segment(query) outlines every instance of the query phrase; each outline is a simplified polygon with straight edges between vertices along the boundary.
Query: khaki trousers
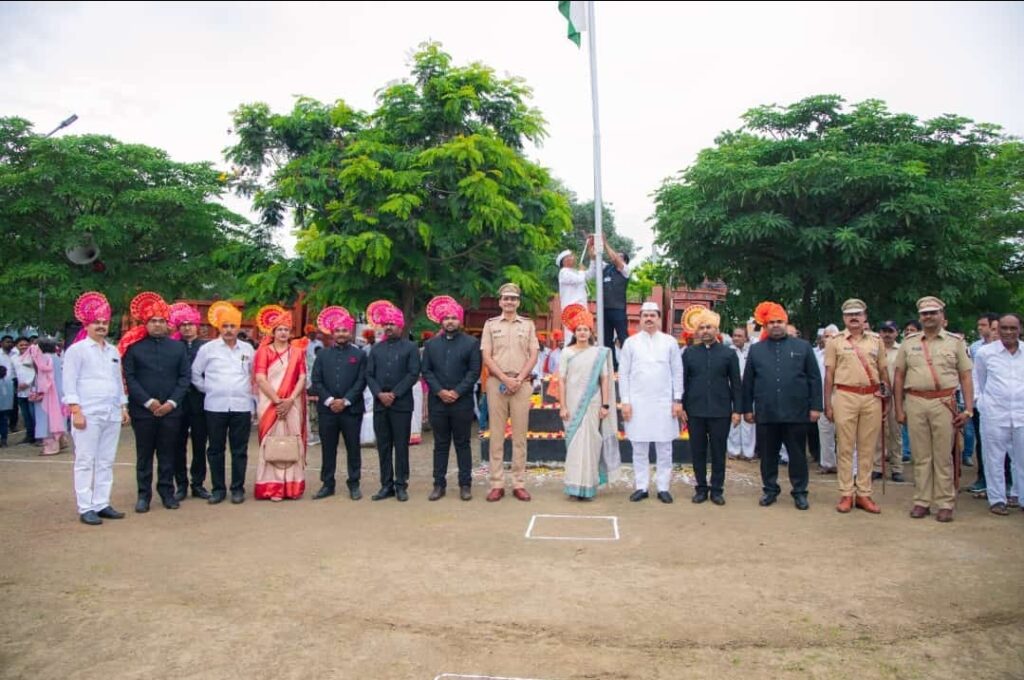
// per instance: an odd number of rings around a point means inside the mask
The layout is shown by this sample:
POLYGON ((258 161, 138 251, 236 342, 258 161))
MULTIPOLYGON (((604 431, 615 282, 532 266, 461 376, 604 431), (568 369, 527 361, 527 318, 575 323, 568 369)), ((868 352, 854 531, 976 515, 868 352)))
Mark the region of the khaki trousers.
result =
POLYGON ((836 389, 833 394, 832 406, 835 423, 837 446, 837 468, 839 490, 842 496, 853 496, 855 491, 857 496, 870 497, 872 493, 872 483, 873 453, 877 445, 881 428, 881 399, 871 394, 862 395, 836 389), (858 452, 856 481, 854 481, 853 454, 855 445, 858 452))
POLYGON ((512 440, 512 461, 511 470, 513 481, 513 488, 524 488, 527 452, 526 450, 531 391, 529 383, 524 383, 514 395, 501 390, 501 381, 493 376, 488 378, 486 387, 490 427, 489 462, 491 489, 505 488, 504 455, 505 427, 507 420, 511 418, 512 440))
POLYGON ((939 509, 954 509, 955 498, 952 452, 955 437, 951 411, 943 399, 928 399, 908 394, 904 406, 911 445, 912 462, 914 473, 914 504, 929 508, 933 503, 939 509))
MULTIPOLYGON (((902 451, 902 441, 900 427, 895 418, 895 411, 891 404, 885 418, 884 436, 887 459, 887 467, 886 471, 890 474, 897 473, 903 474, 902 451)), ((873 471, 882 472, 882 439, 881 435, 875 453, 873 471)))

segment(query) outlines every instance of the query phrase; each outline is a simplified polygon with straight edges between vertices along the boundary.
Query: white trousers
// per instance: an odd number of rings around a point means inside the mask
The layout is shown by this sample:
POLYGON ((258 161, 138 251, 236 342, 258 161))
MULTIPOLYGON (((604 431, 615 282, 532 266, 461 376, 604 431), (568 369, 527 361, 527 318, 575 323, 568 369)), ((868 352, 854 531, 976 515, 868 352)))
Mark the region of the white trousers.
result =
MULTIPOLYGON (((658 492, 669 491, 671 482, 672 468, 672 441, 665 442, 655 442, 656 458, 656 486, 658 492)), ((632 445, 633 451, 633 464, 636 490, 648 490, 650 482, 649 442, 634 441, 632 445)))
POLYGON ((1004 467, 1004 460, 1006 455, 1010 456, 1015 488, 1019 488, 1017 480, 1019 476, 1018 472, 1024 468, 1024 427, 1001 426, 991 418, 982 418, 981 423, 983 451, 985 458, 986 493, 990 506, 999 503, 1006 503, 1006 483, 1004 467))
POLYGON ((819 435, 821 456, 820 463, 821 467, 837 468, 836 439, 835 423, 830 421, 822 414, 817 423, 819 435))
POLYGON ((731 427, 728 440, 728 454, 732 456, 741 456, 748 459, 752 459, 755 455, 756 437, 756 428, 755 424, 746 422, 741 420, 740 424, 731 427))
POLYGON ((119 410, 108 413, 94 414, 85 413, 87 427, 82 430, 71 427, 71 433, 74 443, 74 459, 73 472, 77 506, 79 514, 91 511, 99 511, 109 506, 113 479, 113 469, 121 427, 119 410))

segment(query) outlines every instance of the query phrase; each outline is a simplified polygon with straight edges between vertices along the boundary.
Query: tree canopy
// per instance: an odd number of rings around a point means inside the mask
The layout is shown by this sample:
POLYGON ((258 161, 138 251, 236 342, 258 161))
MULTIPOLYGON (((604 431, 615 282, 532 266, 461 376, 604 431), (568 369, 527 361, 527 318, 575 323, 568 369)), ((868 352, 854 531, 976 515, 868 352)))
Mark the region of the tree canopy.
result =
POLYGON ((377 108, 370 112, 357 111, 340 99, 330 105, 302 96, 289 113, 275 114, 263 103, 241 105, 233 114, 238 143, 226 150, 226 157, 239 168, 233 184, 241 194, 251 196, 267 227, 280 226, 291 213, 297 232, 296 257, 249 278, 251 297, 259 301, 287 301, 304 291, 312 304, 350 304, 354 313, 376 298, 390 298, 409 315, 417 313, 432 295, 445 294, 477 301, 508 279, 521 285, 527 306, 546 303, 550 290, 545 267, 572 226, 570 208, 545 169, 525 158, 524 147, 545 137, 542 114, 527 104, 531 91, 519 78, 500 78, 480 63, 457 67, 437 43, 424 44, 413 57, 411 78, 384 87, 377 94, 377 108))
POLYGON ((987 307, 1009 299, 1021 273, 1020 249, 1024 217, 1021 206, 1024 159, 1020 142, 1004 135, 998 127, 951 114, 922 122, 912 115, 891 113, 883 102, 870 99, 845 109, 842 97, 827 95, 807 98, 788 106, 759 106, 744 113, 742 129, 724 132, 681 175, 665 181, 656 194, 655 237, 671 266, 693 286, 708 278, 726 280, 736 299, 751 307, 760 299, 776 299, 790 308, 803 328, 839 317, 839 304, 849 296, 865 299, 873 320, 912 317, 916 299, 929 293, 943 297, 953 313, 987 307))
POLYGON ((105 293, 118 314, 141 288, 151 289, 170 298, 192 296, 209 297, 237 293, 238 272, 244 267, 267 267, 275 250, 253 240, 244 219, 216 201, 226 187, 210 163, 177 163, 162 150, 142 145, 124 143, 107 136, 89 135, 46 138, 34 133, 28 120, 0 117, 0 236, 3 242, 3 265, 0 269, 0 323, 41 324, 48 330, 59 330, 72 316, 72 303, 81 292, 94 288, 105 293), (92 244, 100 251, 93 263, 73 264, 65 254, 68 249, 92 244))

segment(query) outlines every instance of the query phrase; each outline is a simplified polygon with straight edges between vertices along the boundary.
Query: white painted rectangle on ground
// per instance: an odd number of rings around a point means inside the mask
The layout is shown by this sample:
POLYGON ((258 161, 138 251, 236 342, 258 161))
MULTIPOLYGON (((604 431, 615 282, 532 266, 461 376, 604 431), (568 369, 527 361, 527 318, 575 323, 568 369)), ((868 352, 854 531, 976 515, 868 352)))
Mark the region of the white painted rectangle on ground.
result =
POLYGON ((441 680, 447 678, 467 680, 538 680, 540 679, 497 676, 483 675, 474 675, 454 674, 444 673, 435 677, 434 680, 441 680))
POLYGON ((524 538, 538 540, 612 541, 619 540, 618 516, 557 515, 551 514, 537 514, 532 516, 524 538))

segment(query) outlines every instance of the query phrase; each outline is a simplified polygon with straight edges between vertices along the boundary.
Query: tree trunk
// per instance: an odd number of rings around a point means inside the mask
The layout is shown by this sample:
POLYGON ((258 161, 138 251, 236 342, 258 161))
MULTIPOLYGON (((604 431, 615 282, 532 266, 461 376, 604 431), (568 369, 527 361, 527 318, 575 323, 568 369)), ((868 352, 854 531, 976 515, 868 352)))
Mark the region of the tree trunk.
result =
POLYGON ((417 291, 413 284, 409 283, 401 283, 401 298, 399 305, 405 318, 406 325, 405 330, 407 335, 415 317, 415 300, 417 291))

